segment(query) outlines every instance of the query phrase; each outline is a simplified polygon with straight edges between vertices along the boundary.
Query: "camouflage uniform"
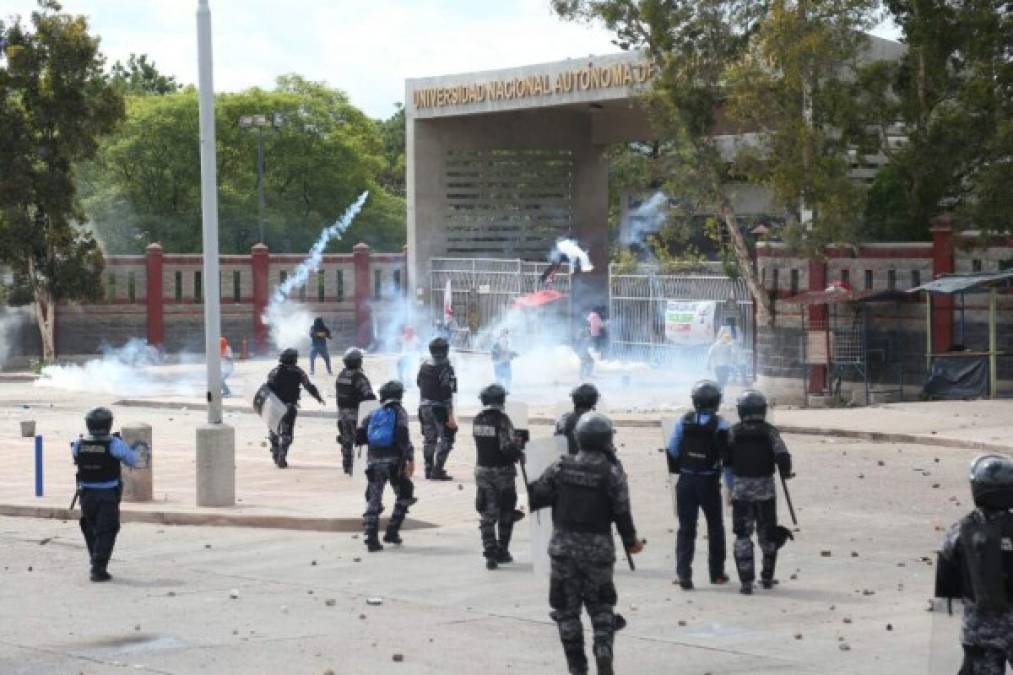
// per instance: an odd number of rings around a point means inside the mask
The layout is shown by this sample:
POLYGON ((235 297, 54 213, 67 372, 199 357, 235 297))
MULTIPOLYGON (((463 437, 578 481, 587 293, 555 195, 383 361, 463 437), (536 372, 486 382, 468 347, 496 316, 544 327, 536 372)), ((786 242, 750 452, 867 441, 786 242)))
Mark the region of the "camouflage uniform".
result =
MULTIPOLYGON (((395 494, 396 499, 387 530, 388 535, 397 534, 407 514, 409 507, 418 501, 414 496, 414 487, 410 478, 405 475, 404 468, 414 457, 414 450, 409 438, 408 415, 399 402, 387 401, 384 406, 394 406, 396 410, 394 445, 390 448, 375 448, 370 446, 368 450, 366 474, 368 483, 365 494, 366 509, 363 515, 363 526, 367 539, 376 537, 379 525, 379 516, 383 509, 382 498, 385 486, 389 483, 395 494)), ((356 433, 356 441, 365 445, 369 422, 373 412, 363 420, 356 433)))
POLYGON ((365 400, 375 400, 376 397, 371 388, 370 382, 360 368, 351 369, 346 367, 339 373, 335 384, 338 409, 337 424, 338 433, 337 440, 341 449, 343 470, 351 476, 353 463, 353 447, 358 416, 359 405, 365 400))
POLYGON ((515 507, 517 502, 515 462, 522 459, 521 449, 516 441, 513 424, 507 415, 498 407, 489 407, 482 410, 474 419, 473 434, 476 445, 476 509, 480 515, 480 528, 484 558, 508 562, 507 556, 515 519, 515 507))
POLYGON ((448 422, 453 414, 453 396, 457 391, 457 382, 454 370, 447 360, 428 359, 421 365, 417 379, 421 399, 418 413, 422 436, 426 479, 444 473, 444 467, 455 440, 456 430, 449 427, 448 422))
POLYGON ((554 528, 548 551, 551 558, 551 569, 549 603, 553 610, 550 615, 557 624, 570 673, 587 673, 587 660, 584 650, 583 628, 580 619, 581 607, 586 608, 592 624, 594 636, 593 652, 596 658, 612 659, 616 620, 614 609, 618 597, 613 580, 615 549, 612 533, 577 531, 564 527, 565 515, 561 513, 561 488, 565 488, 566 474, 574 465, 592 472, 608 472, 603 495, 607 501, 607 511, 617 526, 625 546, 632 547, 638 540, 631 516, 627 478, 620 463, 612 454, 582 451, 573 457, 569 456, 551 465, 539 479, 530 486, 530 502, 532 510, 552 505, 554 528))
POLYGON ((752 536, 755 530, 762 555, 761 579, 768 582, 773 580, 778 550, 781 544, 775 537, 778 529, 774 472, 775 465, 780 466, 785 475, 790 474, 790 455, 777 430, 764 422, 745 422, 734 426, 730 434, 725 463, 733 478, 731 489, 733 531, 736 536, 734 554, 740 581, 745 584, 755 581, 755 566, 752 536), (746 442, 747 435, 753 442, 746 442))
MULTIPOLYGON (((988 611, 979 609, 973 600, 963 597, 964 611, 961 630, 961 641, 965 655, 959 675, 1004 675, 1007 661, 1013 667, 1013 605, 1004 611, 988 611)), ((966 574, 960 540, 961 523, 955 523, 948 532, 939 555, 940 561, 937 572, 942 575, 949 566, 957 574, 962 576, 966 574)), ((1013 583, 1012 579, 1006 583, 1013 583)))

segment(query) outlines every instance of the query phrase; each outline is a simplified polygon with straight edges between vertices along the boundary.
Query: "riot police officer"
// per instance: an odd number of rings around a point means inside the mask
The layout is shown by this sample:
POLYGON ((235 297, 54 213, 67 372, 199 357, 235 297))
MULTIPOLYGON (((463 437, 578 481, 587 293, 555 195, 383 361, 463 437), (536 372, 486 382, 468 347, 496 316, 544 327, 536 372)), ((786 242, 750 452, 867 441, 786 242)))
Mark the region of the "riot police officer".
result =
POLYGON ((729 423, 718 414, 722 393, 713 381, 703 380, 694 385, 691 395, 694 411, 687 413, 677 421, 667 448, 671 460, 670 464, 679 475, 676 487, 676 507, 679 523, 676 544, 676 571, 678 584, 685 590, 693 589, 692 572, 698 516, 702 509, 707 522, 709 550, 708 560, 711 583, 724 584, 729 580, 724 570, 726 551, 720 488, 722 460, 728 440, 729 423))
POLYGON ((588 673, 580 614, 583 606, 588 612, 594 631, 593 651, 599 675, 611 675, 613 671, 613 646, 615 629, 624 624, 613 611, 618 598, 613 579, 615 553, 611 524, 615 523, 627 552, 640 553, 644 543, 638 540, 631 513, 627 479, 622 466, 614 454, 613 425, 605 415, 591 412, 582 416, 575 429, 579 452, 574 456, 566 455, 550 466, 539 479, 529 486, 529 502, 533 510, 552 506, 553 534, 550 542, 551 572, 549 602, 553 610, 550 615, 557 625, 570 674, 588 673))
POLYGON ((451 480, 452 476, 448 475, 445 470, 446 461, 453 446, 458 424, 454 418, 453 397, 457 390, 457 382, 454 369, 449 360, 449 344, 444 337, 436 337, 429 344, 430 357, 420 367, 417 378, 420 395, 419 419, 424 443, 425 479, 451 480))
POLYGON ((524 461, 523 451, 524 439, 517 434, 509 417, 504 410, 507 393, 503 386, 494 383, 480 391, 480 401, 484 408, 476 415, 473 424, 473 434, 477 452, 475 474, 477 492, 476 497, 476 509, 480 515, 480 532, 487 569, 494 570, 500 564, 513 562, 509 546, 516 517, 515 508, 517 501, 515 482, 517 473, 515 463, 524 461))
POLYGON ((588 411, 593 410, 599 399, 599 392, 593 384, 583 383, 572 390, 570 396, 573 403, 573 410, 567 412, 560 416, 556 423, 554 435, 566 437, 569 454, 574 455, 578 453, 578 448, 574 433, 575 428, 581 416, 588 411))
POLYGON ((1013 459, 1000 455, 983 455, 971 464, 970 479, 972 495, 977 508, 950 528, 938 557, 935 596, 943 598, 963 598, 964 608, 961 635, 964 657, 960 675, 1003 675, 1007 663, 1013 667, 1013 511, 1013 459))
POLYGON ((269 432, 272 457, 279 468, 287 468, 287 453, 294 439, 294 428, 298 410, 298 404, 303 388, 323 406, 324 402, 315 385, 311 383, 306 373, 297 365, 298 351, 292 348, 287 348, 280 353, 278 365, 269 373, 267 385, 271 390, 287 407, 287 411, 282 419, 279 433, 269 432))
POLYGON ((376 399, 368 378, 362 370, 363 355, 361 351, 355 348, 349 348, 343 356, 344 369, 338 375, 335 386, 338 411, 338 432, 337 441, 341 447, 343 471, 348 475, 352 475, 353 457, 352 453, 358 416, 359 405, 364 401, 376 399))
POLYGON ((410 439, 407 413, 401 403, 404 392, 403 384, 393 379, 379 388, 381 406, 369 414, 362 422, 356 432, 356 444, 368 446, 366 475, 367 479, 366 500, 366 509, 363 515, 365 542, 369 552, 381 551, 383 547, 378 538, 379 516, 382 510, 382 497, 385 486, 389 482, 396 496, 394 508, 383 538, 384 542, 399 545, 403 542, 399 532, 410 506, 417 501, 411 479, 414 473, 414 450, 410 439))
POLYGON ((774 578, 778 550, 792 535, 787 529, 778 526, 774 474, 776 468, 784 478, 792 478, 791 457, 777 429, 766 422, 767 400, 761 392, 748 389, 737 398, 737 406, 740 422, 731 429, 724 467, 732 474, 731 494, 733 531, 736 536, 733 552, 740 581, 740 592, 747 595, 752 593, 755 576, 754 553, 752 535, 755 529, 762 554, 760 585, 769 590, 776 582, 774 578))
POLYGON ((139 461, 135 451, 117 436, 111 435, 113 416, 109 408, 97 407, 87 412, 85 419, 88 435, 72 443, 72 453, 77 469, 77 479, 81 509, 80 527, 89 553, 91 567, 90 578, 92 582, 105 582, 112 578, 107 570, 120 526, 120 514, 119 507, 122 489, 121 472, 121 463, 134 468, 139 461))

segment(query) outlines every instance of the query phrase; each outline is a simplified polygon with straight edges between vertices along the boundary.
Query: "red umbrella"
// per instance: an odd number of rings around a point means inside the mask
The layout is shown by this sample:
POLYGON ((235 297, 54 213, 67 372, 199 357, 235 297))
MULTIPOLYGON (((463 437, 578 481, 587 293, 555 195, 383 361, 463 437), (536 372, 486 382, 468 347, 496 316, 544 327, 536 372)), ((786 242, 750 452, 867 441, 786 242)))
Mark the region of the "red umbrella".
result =
POLYGON ((547 289, 521 296, 515 299, 513 303, 513 308, 518 309, 540 307, 562 299, 567 296, 555 290, 547 289))

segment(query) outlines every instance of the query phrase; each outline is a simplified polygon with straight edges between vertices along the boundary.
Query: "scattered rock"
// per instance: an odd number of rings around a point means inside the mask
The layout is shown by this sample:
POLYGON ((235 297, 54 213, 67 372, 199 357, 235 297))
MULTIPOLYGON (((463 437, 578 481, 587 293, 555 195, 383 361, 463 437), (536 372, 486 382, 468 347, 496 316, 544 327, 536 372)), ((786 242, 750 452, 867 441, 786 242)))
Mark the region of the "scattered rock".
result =
POLYGON ((311 566, 315 566, 317 565, 317 561, 316 560, 312 560, 311 562, 311 566))
POLYGON ((364 614, 360 614, 358 618, 361 620, 365 620, 366 619, 366 615, 364 614))
POLYGON ((173 591, 169 591, 166 593, 167 597, 175 597, 176 595, 177 594, 173 591))
POLYGON ((791 580, 797 580, 798 576, 796 573, 792 573, 789 578, 791 580))
POLYGON ((868 589, 863 589, 861 593, 865 596, 871 596, 875 594, 875 591, 868 589))
POLYGON ((832 553, 830 550, 822 550, 820 553, 821 557, 831 557, 832 553))
POLYGON ((33 571, 33 567, 32 566, 28 566, 27 569, 28 572, 32 572, 33 571))
POLYGON ((930 486, 934 489, 936 489, 940 488, 940 484, 939 483, 935 483, 930 486))
POLYGON ((141 629, 141 625, 139 624, 135 624, 134 628, 135 632, 139 632, 141 629))
POLYGON ((859 479, 863 479, 865 478, 864 474, 860 474, 856 477, 859 479))
POLYGON ((326 599, 325 601, 325 605, 329 607, 332 607, 336 605, 336 600, 332 598, 330 599, 326 599))
POLYGON ((208 543, 204 545, 205 550, 206 549, 211 549, 212 547, 213 546, 209 543, 208 543))
POLYGON ((885 466, 885 462, 882 460, 878 460, 877 463, 877 465, 881 467, 885 466))
POLYGON ((355 557, 351 560, 353 560, 353 562, 357 563, 361 562, 361 557, 355 557))
POLYGON ((839 650, 842 651, 850 651, 851 647, 850 646, 847 642, 840 642, 838 646, 839 650))
POLYGON ((288 614, 289 612, 289 610, 287 606, 283 605, 281 608, 281 612, 284 614, 288 614))
POLYGON ((850 555, 853 558, 857 558, 859 557, 859 553, 855 551, 852 551, 850 555))
POLYGON ((366 600, 367 604, 371 606, 379 606, 383 604, 382 598, 377 597, 373 597, 366 600))
POLYGON ((851 617, 844 617, 843 619, 843 623, 847 624, 851 624, 853 622, 852 621, 851 617))
POLYGON ((354 540, 360 539, 359 538, 359 534, 354 534, 350 537, 354 540))
POLYGON ((53 538, 44 538, 38 542, 40 546, 41 545, 45 545, 49 543, 52 539, 53 538))
POLYGON ((889 623, 886 626, 886 630, 889 631, 893 631, 893 625, 889 623))
POLYGON ((803 636, 801 633, 797 633, 794 635, 794 639, 796 640, 800 640, 804 637, 803 636))
POLYGON ((397 653, 396 653, 392 655, 392 661, 395 662, 399 662, 397 663, 403 662, 404 658, 403 654, 397 653))
POLYGON ((685 627, 687 624, 685 620, 680 620, 679 619, 678 624, 680 627, 685 627))
POLYGON ((239 590, 237 589, 231 589, 229 594, 231 599, 235 599, 234 600, 239 598, 239 590))
MULTIPOLYGON (((459 491, 463 490, 463 484, 460 484, 459 482, 458 487, 457 485, 459 491)), ((396 658, 395 660, 397 660, 396 658)))

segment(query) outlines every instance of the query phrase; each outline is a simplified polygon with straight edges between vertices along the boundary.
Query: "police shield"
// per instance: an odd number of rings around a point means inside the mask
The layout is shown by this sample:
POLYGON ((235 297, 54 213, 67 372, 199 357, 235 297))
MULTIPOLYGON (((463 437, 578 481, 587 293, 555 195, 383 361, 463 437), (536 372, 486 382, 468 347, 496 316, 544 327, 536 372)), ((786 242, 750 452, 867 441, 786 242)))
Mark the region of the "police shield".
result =
POLYGON ((928 675, 952 675, 960 671, 963 655, 960 637, 962 616, 964 611, 963 602, 958 599, 934 598, 930 603, 930 627, 928 663, 926 671, 928 675))
MULTIPOLYGON (((548 548, 553 528, 550 508, 532 512, 529 518, 533 569, 537 576, 548 578, 551 570, 548 548)), ((533 439, 527 444, 525 452, 526 461, 525 468, 529 480, 536 481, 550 465, 567 452, 565 437, 556 436, 547 438, 533 439)))
POLYGON ((671 458, 667 451, 668 445, 677 422, 677 418, 665 418, 661 420, 661 429, 662 443, 661 445, 666 463, 666 469, 668 477, 668 483, 672 498, 673 511, 677 516, 677 511, 675 485, 676 475, 673 471, 673 467, 671 458))
POLYGON ((255 395, 253 402, 253 408, 266 424, 269 430, 279 435, 282 419, 287 412, 287 407, 270 389, 265 383, 258 390, 255 395))

